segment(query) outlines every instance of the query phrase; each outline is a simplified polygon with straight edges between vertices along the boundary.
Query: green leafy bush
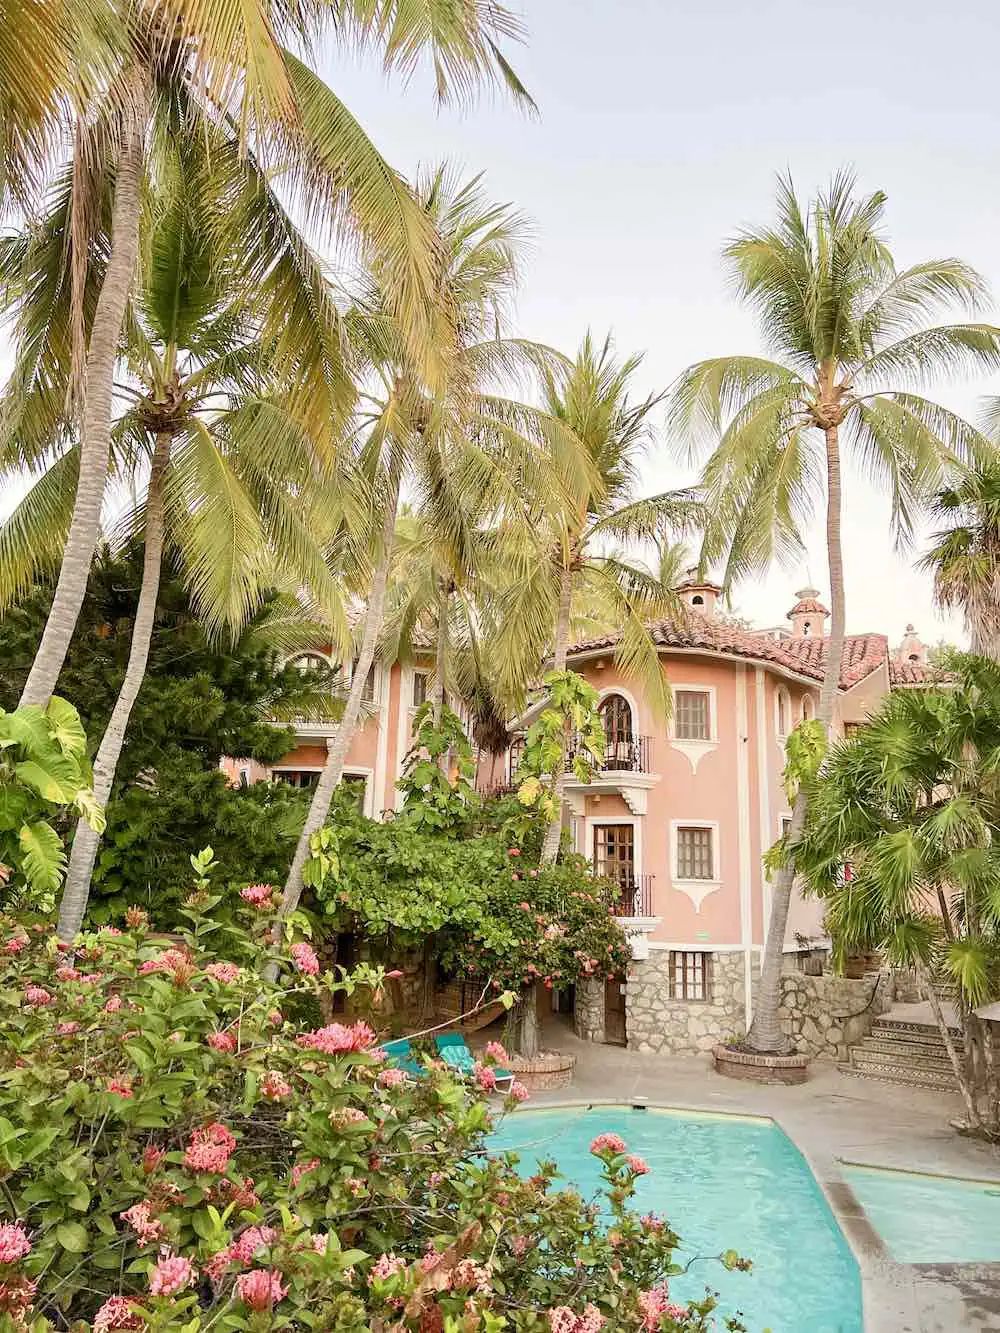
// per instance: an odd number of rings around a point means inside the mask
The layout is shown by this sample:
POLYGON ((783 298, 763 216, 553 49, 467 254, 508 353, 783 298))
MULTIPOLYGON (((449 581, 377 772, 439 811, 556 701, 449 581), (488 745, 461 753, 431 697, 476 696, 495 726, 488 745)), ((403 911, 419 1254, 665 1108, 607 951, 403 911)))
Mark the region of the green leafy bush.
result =
MULTIPOLYGON (((209 883, 211 855, 194 858, 199 881, 188 912, 191 928, 170 938, 151 936, 142 911, 130 911, 123 934, 111 927, 85 937, 71 959, 45 926, 3 920, 0 936, 0 1020, 7 1045, 0 1080, 0 1317, 9 1329, 150 1330, 298 1330, 448 1333, 587 1333, 596 1330, 704 1330, 710 1326, 712 1299, 690 1308, 671 1305, 665 1290, 678 1240, 664 1221, 631 1210, 635 1176, 645 1169, 616 1139, 596 1140, 593 1149, 604 1163, 605 1195, 592 1205, 556 1185, 551 1165, 525 1180, 509 1160, 483 1154, 492 1115, 482 1092, 458 1084, 440 1067, 413 1081, 383 1063, 374 1032, 362 1022, 313 1028, 292 1018, 315 1003, 318 986, 379 988, 380 971, 323 979, 309 944, 290 945, 284 980, 270 985, 261 972, 274 895, 267 885, 247 889, 245 907, 257 915, 249 931, 217 923, 209 883)), ((492 1081, 486 1064, 476 1076, 485 1089, 492 1081)))
POLYGON ((104 813, 93 797, 84 730, 76 709, 63 698, 53 696, 45 708, 32 704, 7 713, 0 709, 0 884, 12 898, 29 898, 38 906, 50 906, 62 881, 66 860, 63 838, 68 818, 83 815, 98 831, 104 827, 104 813))

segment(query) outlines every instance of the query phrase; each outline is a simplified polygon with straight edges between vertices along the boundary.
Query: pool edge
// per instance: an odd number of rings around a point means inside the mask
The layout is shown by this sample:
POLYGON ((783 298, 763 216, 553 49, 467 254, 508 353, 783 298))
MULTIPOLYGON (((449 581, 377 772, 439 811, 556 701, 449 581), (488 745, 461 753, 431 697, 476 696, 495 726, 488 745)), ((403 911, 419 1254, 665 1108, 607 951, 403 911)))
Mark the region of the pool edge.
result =
MULTIPOLYGON (((907 1268, 893 1259, 853 1191, 837 1170, 838 1158, 831 1154, 825 1167, 791 1132, 780 1116, 711 1110, 681 1101, 668 1104, 637 1099, 580 1097, 547 1099, 543 1105, 524 1105, 524 1112, 576 1108, 615 1107, 652 1111, 670 1111, 775 1125, 801 1155, 821 1192, 842 1235, 858 1266, 861 1284, 863 1331, 867 1333, 897 1333, 911 1329, 916 1333, 921 1328, 913 1283, 907 1268)), ((520 1107, 509 1113, 516 1115, 520 1107)))

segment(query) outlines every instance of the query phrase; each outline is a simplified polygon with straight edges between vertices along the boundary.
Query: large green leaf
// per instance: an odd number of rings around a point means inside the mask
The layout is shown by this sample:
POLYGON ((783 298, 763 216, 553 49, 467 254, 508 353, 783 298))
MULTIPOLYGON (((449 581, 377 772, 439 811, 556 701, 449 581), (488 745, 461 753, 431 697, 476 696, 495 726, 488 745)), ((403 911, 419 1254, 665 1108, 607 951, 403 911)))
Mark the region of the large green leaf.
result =
POLYGON ((48 720, 43 709, 37 705, 28 705, 0 715, 0 741, 12 742, 22 746, 27 755, 37 758, 40 754, 44 754, 52 745, 48 720))
POLYGON ((65 755, 76 757, 83 756, 86 752, 86 736, 78 713, 75 707, 66 700, 57 696, 52 696, 46 709, 51 735, 65 755))
POLYGON ((23 872, 35 890, 53 892, 57 890, 61 882, 66 859, 62 842, 55 830, 45 820, 37 820, 29 824, 22 825, 19 836, 23 872))
POLYGON ((15 765, 15 774, 20 782, 36 791, 45 800, 66 805, 75 799, 79 783, 79 775, 75 773, 71 764, 65 762, 57 764, 49 760, 44 766, 34 760, 27 760, 15 765))
POLYGON ((13 787, 0 787, 0 830, 9 830, 19 827, 26 812, 28 798, 26 793, 13 787))

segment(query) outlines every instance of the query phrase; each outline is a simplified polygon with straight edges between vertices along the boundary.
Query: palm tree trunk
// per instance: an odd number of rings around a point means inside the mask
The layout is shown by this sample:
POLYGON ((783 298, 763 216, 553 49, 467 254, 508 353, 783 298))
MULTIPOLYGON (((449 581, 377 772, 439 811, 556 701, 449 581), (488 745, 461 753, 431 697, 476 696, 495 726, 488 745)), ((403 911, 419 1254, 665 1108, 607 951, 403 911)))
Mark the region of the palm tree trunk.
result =
MULTIPOLYGON (((361 709, 366 678, 373 662, 378 635, 382 626, 398 501, 400 479, 397 473, 392 482, 383 523, 381 557, 375 572, 365 615, 365 628, 345 709, 330 747, 326 764, 315 789, 309 811, 303 826, 285 885, 278 915, 279 922, 296 909, 304 887, 303 871, 311 850, 311 837, 322 828, 328 816, 333 794, 341 779, 348 749, 356 731, 361 709)), ((275 926, 275 940, 279 938, 279 925, 275 926)))
POLYGON ((445 672, 448 638, 447 613, 447 597, 443 585, 439 580, 438 589, 438 596, 435 669, 430 696, 433 708, 433 721, 435 729, 440 726, 443 710, 445 687, 445 672))
MULTIPOLYGON (((153 629, 159 588, 164 544, 164 480, 170 457, 172 435, 162 431, 156 438, 152 459, 146 504, 143 570, 127 664, 121 687, 94 761, 94 795, 103 807, 110 795, 130 716, 145 675, 153 629)), ((81 818, 77 825, 60 906, 57 934, 60 941, 71 943, 81 928, 88 901, 92 875, 100 839, 100 834, 81 818)))
MULTIPOLYGON (((569 738, 566 734, 563 739, 562 755, 555 774, 553 787, 554 817, 546 830, 540 857, 541 865, 551 865, 556 861, 561 839, 563 806, 565 783, 565 760, 566 746, 569 738)), ((570 620, 570 610, 573 587, 573 575, 571 569, 563 568, 560 575, 560 593, 554 646, 553 669, 560 672, 566 670, 570 620)))
POLYGON ((961 1095, 965 1105, 969 1128, 981 1128, 981 1121, 972 1092, 956 1048, 932 979, 922 964, 918 961, 916 968, 918 983, 930 1002, 935 1021, 944 1044, 961 1095))
POLYGON ((144 155, 145 120, 136 88, 117 163, 109 260, 95 311, 86 360, 79 477, 71 523, 54 597, 36 655, 23 689, 20 704, 45 705, 55 688, 70 644, 85 595, 91 563, 100 532, 100 518, 106 483, 110 446, 114 370, 124 314, 137 259, 141 183, 144 155))
MULTIPOLYGON (((784 1054, 792 1050, 792 1044, 782 1029, 780 1019, 781 979, 787 922, 795 875, 794 862, 779 870, 775 881, 772 905, 753 1018, 744 1044, 751 1050, 760 1053, 784 1054)), ((831 599, 831 625, 817 717, 829 735, 841 672, 846 617, 841 536, 841 484, 838 427, 826 428, 827 490, 826 530, 831 599)), ((793 808, 788 840, 794 843, 804 827, 807 810, 807 793, 800 787, 793 808)))

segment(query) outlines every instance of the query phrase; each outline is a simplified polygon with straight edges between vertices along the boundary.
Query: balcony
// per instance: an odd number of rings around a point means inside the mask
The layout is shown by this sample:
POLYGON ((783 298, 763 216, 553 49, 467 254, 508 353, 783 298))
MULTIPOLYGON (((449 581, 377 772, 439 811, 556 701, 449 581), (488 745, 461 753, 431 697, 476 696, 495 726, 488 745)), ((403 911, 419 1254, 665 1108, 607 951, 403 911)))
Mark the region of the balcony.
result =
MULTIPOLYGON (((652 745, 652 738, 648 736, 626 736, 612 737, 606 737, 604 758, 595 768, 595 772, 604 773, 626 773, 647 774, 651 773, 650 760, 652 745)), ((567 771, 571 771, 575 755, 577 751, 574 745, 567 754, 566 761, 567 771)))
POLYGON ((652 770, 653 741, 649 736, 619 735, 607 737, 604 757, 594 768, 589 782, 581 782, 571 768, 575 750, 571 748, 567 757, 565 791, 572 807, 576 799, 578 815, 584 813, 583 802, 587 795, 617 794, 622 798, 632 813, 638 815, 645 814, 647 809, 647 791, 661 779, 652 770))
POLYGON ((650 918, 654 915, 653 906, 653 886, 655 875, 631 875, 620 880, 607 892, 605 901, 611 914, 620 918, 650 918))

